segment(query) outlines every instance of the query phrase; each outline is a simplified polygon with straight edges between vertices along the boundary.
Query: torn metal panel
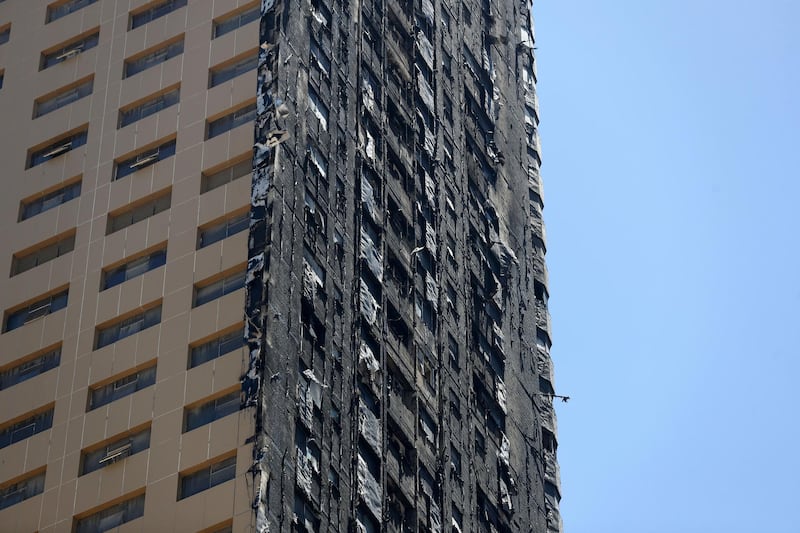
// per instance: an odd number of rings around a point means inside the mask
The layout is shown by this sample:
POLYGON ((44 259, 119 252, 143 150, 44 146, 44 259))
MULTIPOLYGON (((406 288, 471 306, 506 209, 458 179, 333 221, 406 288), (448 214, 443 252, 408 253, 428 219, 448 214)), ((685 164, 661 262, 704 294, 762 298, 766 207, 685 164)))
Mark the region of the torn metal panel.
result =
POLYGON ((505 434, 502 434, 500 447, 497 453, 500 462, 505 468, 510 468, 510 442, 508 438, 505 434))
POLYGON ((441 524, 441 512, 435 500, 431 500, 429 508, 429 526, 432 533, 441 533, 442 529, 441 524))
POLYGON ((359 399, 359 431, 366 441, 379 457, 382 456, 382 435, 381 422, 363 401, 359 399))
POLYGON ((510 513, 513 509, 513 505, 511 495, 505 480, 501 477, 499 481, 500 502, 505 511, 510 513))
POLYGON ((312 144, 308 146, 308 151, 310 156, 310 160, 314 166, 321 176, 327 177, 328 170, 327 166, 327 162, 325 158, 319 150, 312 144))
MULTIPOLYGON (((425 196, 428 203, 431 207, 436 208, 436 187, 435 183, 433 179, 428 173, 423 170, 424 174, 425 196)), ((452 209, 452 203, 448 197, 447 201, 452 209)), ((452 210, 454 211, 454 207, 452 210)))
POLYGON ((433 226, 429 222, 425 227, 425 246, 435 257, 436 251, 436 245, 437 241, 436 236, 436 232, 433 226))
POLYGON ((419 67, 415 66, 417 82, 418 92, 423 102, 426 106, 431 113, 436 109, 434 103, 434 93, 430 85, 423 75, 419 67))
POLYGON ((361 201, 366 213, 376 222, 382 222, 377 204, 375 200, 373 187, 367 178, 361 178, 361 201))
POLYGON ((360 257, 366 262, 369 269, 375 276, 378 281, 382 282, 383 278, 383 259, 382 255, 371 238, 366 232, 361 232, 361 246, 360 257))
POLYGON ((296 449, 296 481, 297 485, 306 495, 310 500, 312 497, 312 488, 314 472, 314 468, 311 458, 307 455, 305 450, 298 447, 296 449))
POLYGON ((361 343, 359 357, 359 368, 368 375, 373 380, 376 376, 381 368, 371 348, 365 343, 361 343))
POLYGON ((377 312, 380 307, 376 299, 371 293, 366 285, 362 283, 360 287, 361 314, 370 325, 374 325, 377 318, 377 312))
POLYGON ((323 281, 308 262, 304 260, 303 265, 304 269, 303 278, 303 294, 307 299, 312 300, 317 291, 323 289, 324 287, 323 281))
POLYGON ((382 517, 382 491, 379 484, 369 471, 366 461, 359 455, 358 458, 358 484, 359 496, 376 519, 381 521, 382 517))
POLYGON ((367 111, 371 113, 375 113, 376 109, 375 93, 376 93, 375 89, 369 77, 366 76, 362 78, 362 99, 364 107, 367 111))
POLYGON ((428 301, 433 305, 434 309, 438 309, 438 295, 439 289, 438 285, 435 280, 431 275, 432 274, 425 272, 425 283, 426 291, 425 296, 428 301))
POLYGON ((422 0, 421 4, 423 16, 427 19, 427 23, 430 25, 434 25, 434 8, 432 0, 422 0))
POLYGON ((497 378, 495 384, 495 394, 496 400, 501 409, 503 413, 507 413, 507 400, 506 402, 507 394, 505 384, 501 379, 497 378))
POLYGON ((434 50, 432 45, 423 31, 419 30, 416 35, 417 48, 420 54, 420 55, 427 65, 429 69, 434 70, 434 50))

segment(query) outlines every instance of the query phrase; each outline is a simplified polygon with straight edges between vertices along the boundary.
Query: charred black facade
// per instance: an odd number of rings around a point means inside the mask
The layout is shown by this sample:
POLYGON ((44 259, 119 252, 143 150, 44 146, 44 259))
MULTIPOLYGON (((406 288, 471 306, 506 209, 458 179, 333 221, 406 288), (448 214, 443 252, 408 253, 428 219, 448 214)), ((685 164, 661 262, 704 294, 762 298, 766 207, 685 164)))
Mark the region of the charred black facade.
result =
POLYGON ((389 0, 362 3, 345 0, 263 0, 246 304, 249 369, 242 382, 247 404, 257 416, 253 447, 253 524, 256 531, 506 531, 559 532, 561 527, 548 309, 532 26, 529 1, 389 0))

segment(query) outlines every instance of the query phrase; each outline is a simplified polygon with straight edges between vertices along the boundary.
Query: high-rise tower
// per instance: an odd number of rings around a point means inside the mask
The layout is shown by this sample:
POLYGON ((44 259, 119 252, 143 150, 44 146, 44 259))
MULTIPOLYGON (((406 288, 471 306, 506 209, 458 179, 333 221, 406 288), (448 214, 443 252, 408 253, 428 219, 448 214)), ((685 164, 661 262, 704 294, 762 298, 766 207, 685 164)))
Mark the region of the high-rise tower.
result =
POLYGON ((0 278, 0 531, 241 531, 560 531, 558 474, 539 164, 532 26, 529 1, 386 0, 362 3, 345 0, 153 0, 7 0, 0 3, 0 112, 3 122, 0 262, 9 272, 0 278))

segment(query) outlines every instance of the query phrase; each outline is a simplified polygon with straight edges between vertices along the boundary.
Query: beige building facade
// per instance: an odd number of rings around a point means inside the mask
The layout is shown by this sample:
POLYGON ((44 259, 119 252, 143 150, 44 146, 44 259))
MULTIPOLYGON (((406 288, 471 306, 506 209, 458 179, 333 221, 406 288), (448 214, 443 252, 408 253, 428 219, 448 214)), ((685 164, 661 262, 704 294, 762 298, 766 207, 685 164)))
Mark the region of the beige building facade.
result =
POLYGON ((89 532, 119 526, 118 531, 242 531, 252 526, 251 489, 248 485, 254 419, 252 410, 240 410, 240 378, 244 370, 242 341, 243 311, 260 3, 246 0, 67 0, 6 0, 0 3, 0 184, 0 311, 3 319, 0 337, 0 532, 89 532))

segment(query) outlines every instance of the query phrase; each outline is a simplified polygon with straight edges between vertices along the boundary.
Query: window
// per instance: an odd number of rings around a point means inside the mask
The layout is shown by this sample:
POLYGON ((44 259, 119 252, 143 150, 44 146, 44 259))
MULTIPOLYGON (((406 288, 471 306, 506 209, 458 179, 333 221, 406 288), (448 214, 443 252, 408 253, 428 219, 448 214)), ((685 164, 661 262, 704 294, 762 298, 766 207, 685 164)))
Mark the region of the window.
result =
POLYGON ((183 499, 208 489, 232 479, 234 479, 236 471, 236 456, 234 455, 223 459, 219 460, 200 470, 185 474, 180 475, 180 491, 178 499, 183 499))
POLYGON ((177 38, 147 50, 125 61, 123 78, 127 78, 164 62, 183 53, 184 47, 184 37, 182 35, 177 38))
POLYGON ((0 69, 0 89, 2 89, 4 80, 4 69, 0 69))
POLYGON ((316 117, 318 119, 321 129, 327 131, 328 127, 328 123, 329 113, 328 109, 317 94, 312 87, 308 86, 308 98, 309 108, 316 117))
POLYGON ((245 273, 243 269, 236 272, 216 281, 206 284, 195 285, 193 307, 197 307, 235 291, 244 287, 245 281, 245 273))
POLYGON ((452 69, 452 56, 447 50, 443 49, 442 68, 444 73, 449 79, 453 80, 452 69))
POLYGON ((327 177, 328 163, 327 159, 310 139, 307 144, 306 152, 308 159, 314 166, 310 167, 315 169, 321 177, 325 178, 327 177))
POLYGON ((95 350, 118 341, 160 323, 162 308, 160 304, 117 322, 113 323, 109 325, 97 328, 97 335, 95 350))
POLYGON ((247 72, 257 68, 258 60, 257 53, 252 51, 245 54, 232 60, 216 66, 210 70, 209 83, 209 88, 217 86, 247 72))
POLYGON ((207 138, 210 139, 233 129, 241 125, 249 123, 254 121, 256 116, 256 102, 249 104, 209 122, 207 128, 207 138))
POLYGON ((130 260, 121 265, 105 271, 102 276, 101 291, 113 287, 133 278, 162 266, 166 263, 166 244, 160 249, 156 250, 130 260))
POLYGON ((459 349, 458 344, 454 337, 448 333, 448 354, 450 365, 450 367, 456 371, 460 371, 460 364, 459 349))
POLYGON ((67 304, 68 298, 68 287, 67 287, 15 310, 6 313, 4 332, 12 331, 28 323, 64 308, 67 304))
POLYGON ((249 212, 245 211, 238 214, 229 216, 224 220, 215 222, 204 227, 198 230, 198 250, 249 228, 249 212))
POLYGON ((13 363, 4 370, 0 371, 0 391, 20 383, 44 373, 59 366, 61 353, 61 346, 60 344, 55 347, 51 347, 31 357, 26 357, 19 361, 13 363))
POLYGON ((43 148, 29 150, 28 155, 28 159, 26 168, 31 168, 46 162, 54 158, 86 144, 88 135, 88 125, 85 125, 81 130, 67 134, 53 141, 49 141, 43 148))
POLYGON ((215 359, 242 347, 244 344, 244 331, 242 326, 232 331, 220 335, 208 341, 202 343, 190 348, 189 361, 189 368, 193 368, 208 361, 215 359))
POLYGON ((0 449, 1 449, 28 438, 34 435, 47 430, 52 427, 54 409, 53 403, 38 412, 33 413, 18 421, 0 427, 0 449))
POLYGON ((176 148, 176 141, 173 137, 173 139, 163 143, 155 147, 144 150, 133 156, 117 162, 115 175, 114 179, 117 180, 127 176, 141 169, 149 166, 174 155, 176 148))
POLYGON ((450 449, 450 461, 452 470, 455 476, 460 479, 462 474, 461 464, 462 464, 461 458, 461 454, 451 442, 450 449))
POLYGON ((84 451, 82 455, 81 462, 80 475, 84 475, 102 468, 121 460, 129 456, 148 449, 150 445, 151 428, 148 425, 146 428, 131 430, 122 436, 116 436, 109 442, 84 451))
POLYGON ((73 251, 75 242, 75 230, 73 229, 66 233, 44 242, 36 245, 32 251, 27 251, 23 253, 14 254, 12 262, 11 276, 17 275, 49 261, 73 251))
POLYGON ((310 38, 310 59, 312 63, 316 65, 325 76, 329 76, 331 65, 331 61, 323 50, 316 38, 312 35, 310 38))
POLYGON ((10 36, 11 26, 12 25, 8 24, 7 25, 0 27, 0 45, 4 44, 10 40, 10 36))
POLYGON ((207 424, 236 412, 240 409, 241 401, 239 388, 224 395, 204 402, 193 407, 186 407, 184 411, 184 417, 183 432, 187 432, 207 424))
POLYGON ((232 162, 225 163, 221 169, 207 172, 202 174, 201 189, 201 194, 223 186, 241 177, 248 175, 252 172, 252 153, 247 153, 232 162))
POLYGON ((130 15, 130 30, 135 29, 180 8, 186 6, 188 0, 168 0, 149 4, 145 8, 130 15))
POLYGON ((56 2, 47 7, 46 23, 52 22, 76 11, 82 8, 97 2, 97 0, 66 0, 68 1, 56 2))
POLYGON ((151 364, 151 365, 128 374, 107 384, 96 387, 90 387, 88 398, 87 412, 103 406, 123 397, 127 396, 154 384, 156 379, 156 363, 151 364))
POLYGON ((253 6, 243 11, 239 11, 233 14, 224 16, 214 22, 213 31, 213 39, 235 30, 251 22, 260 18, 260 5, 251 5, 253 6))
POLYGON ((99 28, 95 28, 74 39, 65 43, 57 45, 55 48, 44 51, 41 55, 39 70, 43 70, 57 64, 76 56, 81 53, 97 46, 99 41, 99 28))
POLYGON ((19 221, 25 220, 69 201, 70 200, 79 196, 81 191, 81 180, 80 177, 75 180, 63 185, 59 185, 56 189, 52 189, 38 194, 22 201, 20 207, 20 212, 19 221))
POLYGON ((157 95, 147 98, 144 102, 135 103, 120 110, 118 122, 118 129, 145 118, 161 110, 172 106, 179 102, 180 93, 179 84, 169 88, 157 95))
POLYGON ((74 533, 99 533, 111 530, 123 524, 143 516, 145 503, 145 494, 142 493, 138 495, 113 505, 106 507, 84 517, 75 519, 74 533))
POLYGON ((91 94, 93 90, 93 76, 88 77, 59 90, 53 94, 47 95, 38 99, 34 103, 33 119, 61 108, 73 102, 91 94))
POLYGON ((129 205, 109 214, 107 223, 106 236, 169 209, 171 204, 171 188, 164 191, 160 191, 133 204, 129 205))
POLYGON ((22 478, 18 478, 0 486, 0 511, 42 493, 44 489, 45 473, 44 468, 29 474, 25 474, 22 478))

